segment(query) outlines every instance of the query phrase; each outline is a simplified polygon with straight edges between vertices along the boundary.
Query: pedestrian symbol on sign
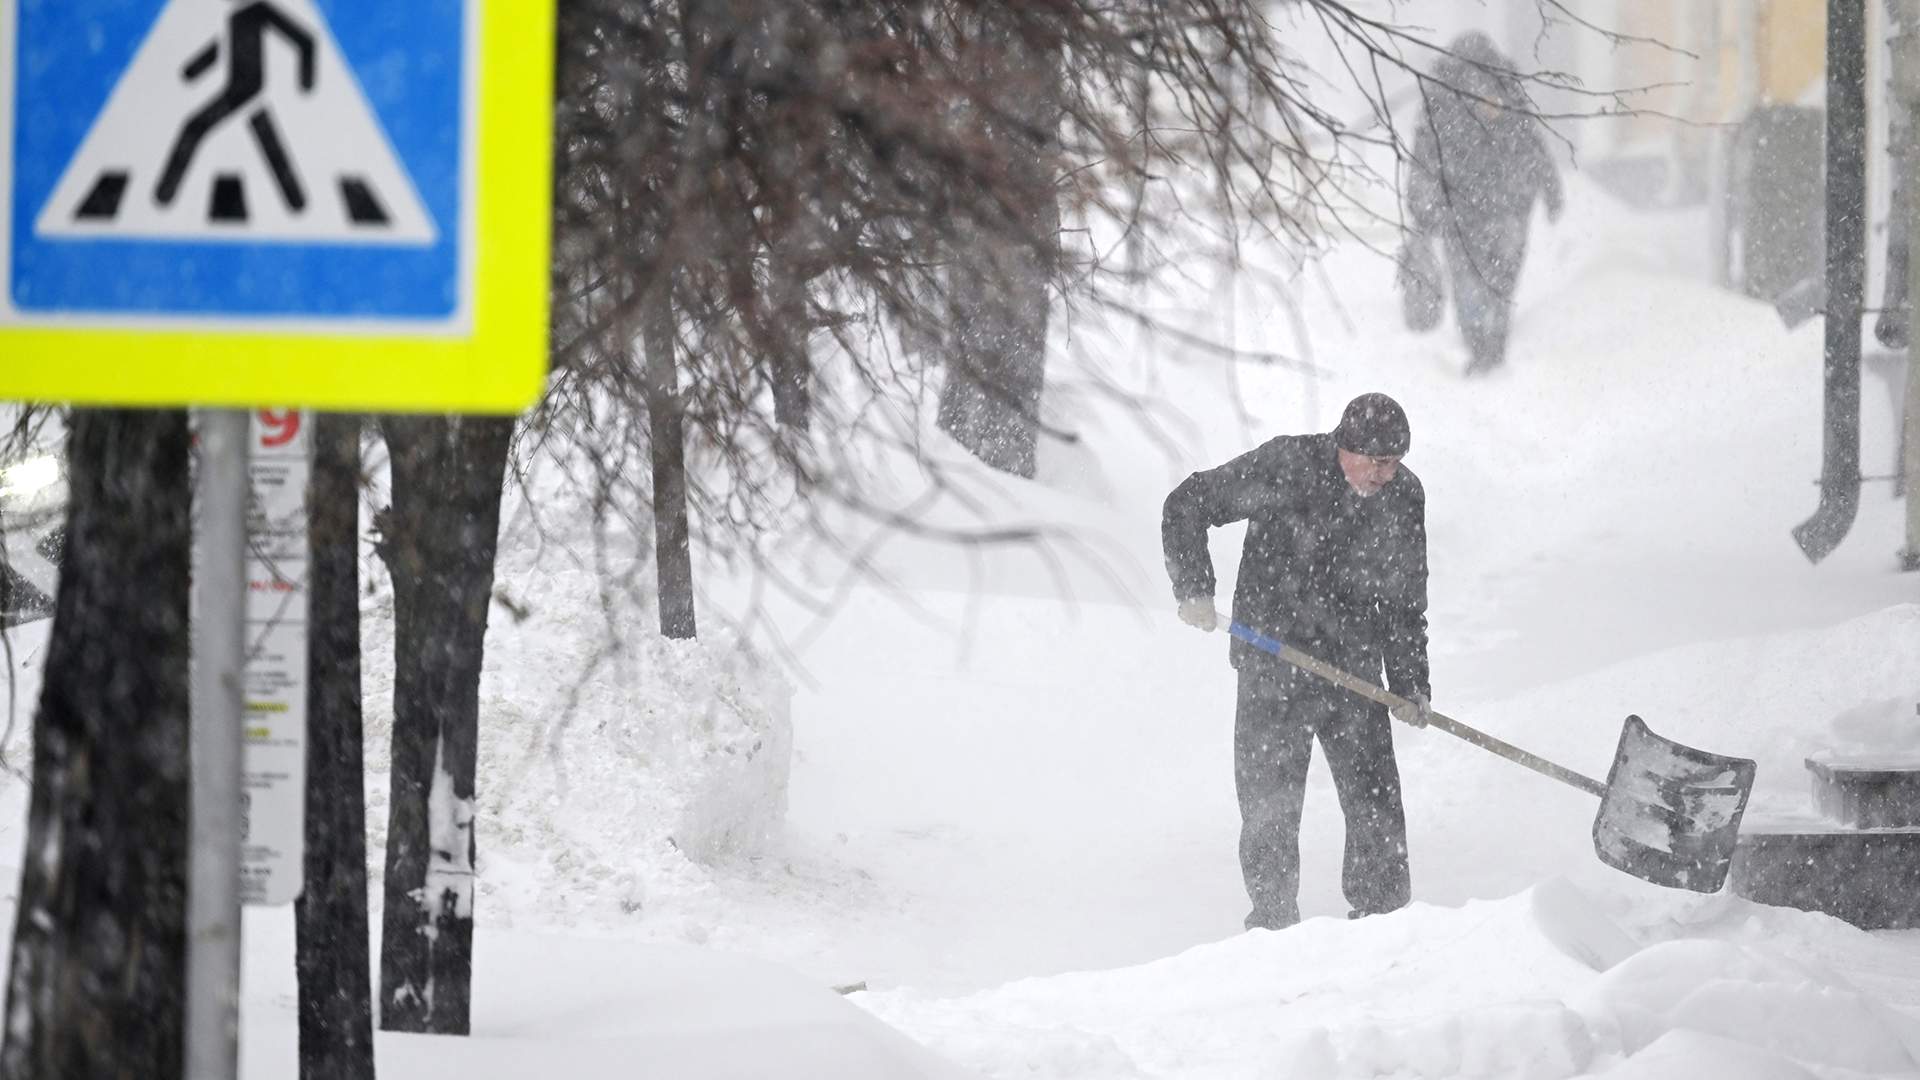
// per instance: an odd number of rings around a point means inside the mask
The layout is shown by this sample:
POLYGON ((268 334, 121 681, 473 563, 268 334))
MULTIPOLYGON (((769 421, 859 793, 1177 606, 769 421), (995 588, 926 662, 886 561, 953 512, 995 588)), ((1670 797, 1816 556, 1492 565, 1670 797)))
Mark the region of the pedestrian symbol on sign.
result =
MULTIPOLYGON (((226 82, 218 97, 186 121, 177 137, 155 191, 155 200, 163 206, 171 204, 194 154, 209 132, 258 98, 265 88, 264 48, 267 31, 277 30, 300 52, 299 87, 308 94, 314 89, 314 45, 312 36, 265 0, 257 0, 238 9, 227 21, 226 82)), ((249 124, 289 208, 297 213, 305 207, 305 196, 292 169, 269 110, 264 104, 252 113, 249 124)), ((218 38, 188 62, 181 76, 191 84, 220 60, 222 52, 218 38)), ((216 183, 213 216, 222 217, 221 188, 216 183)), ((237 204, 237 219, 245 219, 244 203, 237 204)), ((230 198, 239 194, 237 187, 228 193, 230 198)), ((234 217, 232 204, 226 217, 234 217)))
POLYGON ((546 382, 548 327, 555 0, 0 0, 0 358, 0 398, 114 405, 257 406, 265 400, 374 412, 511 412, 526 406, 546 382))
POLYGON ((169 0, 38 215, 35 233, 46 238, 98 237, 191 240, 283 241, 420 246, 435 243, 436 227, 312 0, 169 0))

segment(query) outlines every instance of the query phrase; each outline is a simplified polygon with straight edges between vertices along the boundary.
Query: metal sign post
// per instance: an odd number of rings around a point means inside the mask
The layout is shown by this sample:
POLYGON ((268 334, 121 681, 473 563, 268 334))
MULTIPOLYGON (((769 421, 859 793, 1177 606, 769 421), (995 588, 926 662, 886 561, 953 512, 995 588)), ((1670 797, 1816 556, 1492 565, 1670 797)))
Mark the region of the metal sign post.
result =
POLYGON ((1906 153, 1894 166, 1905 171, 1908 257, 1907 305, 1908 319, 1907 376, 1904 404, 1901 469, 1901 484, 1906 500, 1905 548, 1898 554, 1903 571, 1920 570, 1920 249, 1920 172, 1920 131, 1913 128, 1920 123, 1920 0, 1896 0, 1891 11, 1895 25, 1891 39, 1894 92, 1910 111, 1906 153))
POLYGON ((237 1075, 243 705, 245 642, 249 414, 236 410, 209 410, 201 414, 199 426, 200 563, 195 572, 194 679, 192 702, 192 847, 189 867, 186 1068, 192 1080, 230 1080, 237 1075))
MULTIPOLYGON (((1905 396, 1902 471, 1906 503, 1906 544, 1900 556, 1903 571, 1920 571, 1920 350, 1911 339, 1911 328, 1908 352, 1908 374, 1905 396)), ((1920 298, 1920 289, 1911 289, 1909 304, 1920 298)), ((1920 278, 1920 260, 1913 260, 1913 274, 1920 278)))

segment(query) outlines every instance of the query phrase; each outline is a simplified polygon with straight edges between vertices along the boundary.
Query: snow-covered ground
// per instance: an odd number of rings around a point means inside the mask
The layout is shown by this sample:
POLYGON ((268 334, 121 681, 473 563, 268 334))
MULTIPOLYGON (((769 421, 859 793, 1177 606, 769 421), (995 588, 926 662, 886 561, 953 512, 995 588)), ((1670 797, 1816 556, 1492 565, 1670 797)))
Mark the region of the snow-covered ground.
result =
MULTIPOLYGON (((1399 731, 1417 902, 1405 912, 1349 924, 1337 887, 1341 829, 1329 779, 1316 761, 1303 838, 1305 924, 1280 933, 1242 933, 1230 759, 1232 679, 1223 642, 1177 623, 1158 563, 1158 503, 1173 482, 1277 432, 1328 428, 1352 393, 1378 388, 1407 404, 1430 513, 1436 706, 1585 772, 1603 772, 1628 712, 1672 738, 1760 760, 1757 812, 1792 809, 1805 797, 1802 757, 1826 747, 1920 748, 1920 578, 1894 574, 1901 508, 1871 485, 1847 545, 1810 568, 1787 535, 1814 508, 1819 461, 1819 324, 1788 334, 1768 309, 1701 284, 1697 217, 1630 215, 1576 182, 1565 221, 1536 231, 1508 369, 1469 381, 1450 329, 1421 338, 1400 330, 1386 262, 1351 244, 1300 289, 1323 379, 1196 354, 1141 336, 1073 341, 1072 352, 1156 391, 1158 440, 1135 418, 1062 380, 1077 445, 1049 448, 1040 484, 981 481, 996 516, 1071 528, 1081 541, 1050 563, 1032 551, 956 551, 898 537, 874 554, 898 589, 855 586, 824 624, 773 597, 766 610, 794 655, 781 679, 756 670, 781 650, 760 639, 753 663, 642 645, 630 684, 578 678, 600 629, 576 579, 506 557, 503 587, 567 616, 518 627, 496 608, 485 699, 475 1037, 444 1054, 420 1037, 380 1037, 384 1076, 648 1076, 1343 1077, 1400 1076, 1837 1077, 1920 1075, 1920 933, 1863 933, 1829 918, 1647 887, 1597 864, 1588 837, 1595 801, 1433 732, 1399 731), (689 715, 738 751, 730 792, 638 789, 686 770, 689 715), (664 705, 693 686, 724 689, 689 711, 664 705), (555 768, 548 723, 574 702, 555 768), (770 766, 791 718, 791 775, 770 766), (692 854, 665 840, 677 832, 711 838, 692 854), (719 807, 687 825, 647 817, 719 807)), ((249 912, 244 1071, 253 1079, 294 1075, 290 914, 249 912)), ((1253 275, 1169 306, 1252 347, 1294 349, 1268 277, 1253 275)), ((1867 471, 1892 459, 1892 407, 1876 383, 1866 391, 1867 471)), ((5 866, 17 866, 21 785, 7 783, 0 835, 5 866)), ((718 581, 705 617, 744 607, 751 581, 718 581)), ((1214 551, 1226 591, 1238 530, 1220 531, 1214 551)), ((804 551, 790 554, 798 577, 818 570, 804 551)))

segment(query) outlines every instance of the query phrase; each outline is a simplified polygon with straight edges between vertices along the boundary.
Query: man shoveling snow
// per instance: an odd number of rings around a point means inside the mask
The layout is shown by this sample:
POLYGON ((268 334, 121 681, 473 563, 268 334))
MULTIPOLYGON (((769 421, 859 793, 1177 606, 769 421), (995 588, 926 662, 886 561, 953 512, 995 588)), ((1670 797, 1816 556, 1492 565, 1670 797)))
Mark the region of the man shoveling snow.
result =
MULTIPOLYGON (((1215 581, 1206 530, 1241 520, 1249 522, 1233 603, 1233 619, 1356 674, 1377 678, 1384 666, 1390 688, 1411 703, 1397 718, 1422 727, 1430 693, 1427 647, 1427 561, 1423 487, 1401 462, 1411 440, 1406 414, 1392 398, 1374 392, 1353 399, 1333 433, 1277 437, 1224 465, 1190 475, 1165 500, 1162 529, 1165 558, 1182 620, 1207 631, 1215 628, 1215 581)), ((1235 778, 1242 818, 1240 860, 1252 907, 1246 927, 1282 928, 1298 921, 1299 833, 1312 741, 1320 738, 1347 823, 1342 887, 1356 917, 1398 909, 1410 899, 1405 822, 1387 709, 1234 639, 1229 654, 1239 678, 1235 732, 1235 778)))

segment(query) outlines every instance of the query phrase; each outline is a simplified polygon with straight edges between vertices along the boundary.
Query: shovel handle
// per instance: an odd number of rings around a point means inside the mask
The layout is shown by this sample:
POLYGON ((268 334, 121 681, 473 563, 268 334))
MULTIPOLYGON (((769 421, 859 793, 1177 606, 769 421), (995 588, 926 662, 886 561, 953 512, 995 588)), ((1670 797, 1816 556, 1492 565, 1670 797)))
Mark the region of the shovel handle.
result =
MULTIPOLYGON (((1408 700, 1236 621, 1225 620, 1231 635, 1282 660, 1390 709, 1412 706, 1408 700)), ((1429 711, 1428 725, 1541 774, 1597 796, 1605 797, 1606 787, 1603 783, 1526 751, 1436 711, 1429 711)))

